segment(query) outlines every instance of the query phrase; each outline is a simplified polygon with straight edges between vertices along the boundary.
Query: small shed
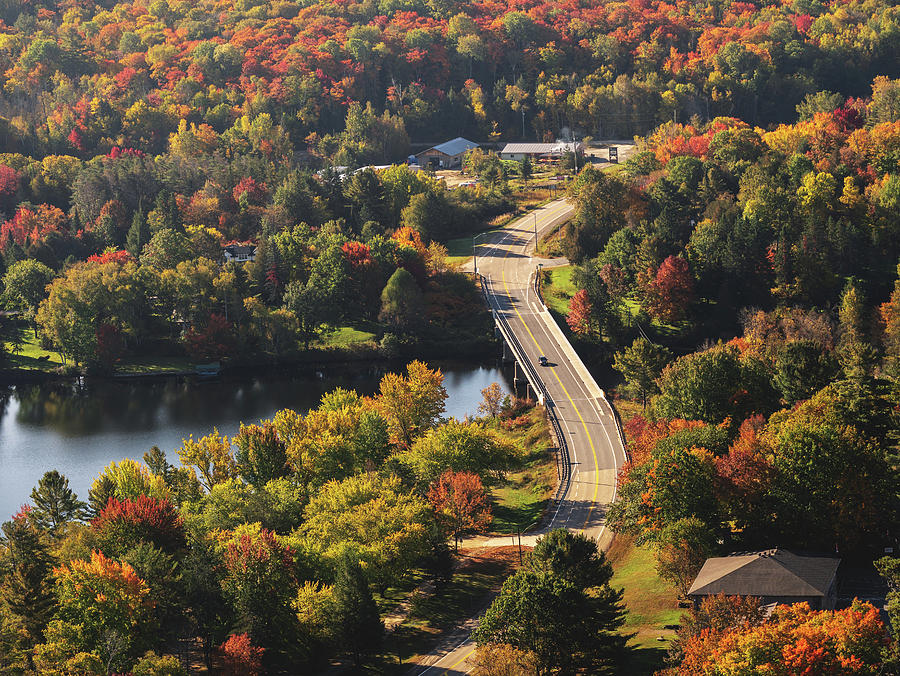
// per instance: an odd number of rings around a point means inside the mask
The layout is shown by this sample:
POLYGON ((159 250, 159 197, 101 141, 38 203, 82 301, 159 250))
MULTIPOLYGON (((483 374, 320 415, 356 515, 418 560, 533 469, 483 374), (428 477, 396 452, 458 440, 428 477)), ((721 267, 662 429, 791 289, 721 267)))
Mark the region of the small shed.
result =
POLYGON ((815 610, 833 609, 835 605, 837 572, 840 562, 840 558, 825 556, 810 556, 795 554, 783 549, 771 549, 757 552, 735 553, 727 556, 707 559, 688 592, 688 596, 697 608, 704 597, 720 594, 731 596, 750 596, 760 598, 763 604, 791 604, 806 601, 815 610))
POLYGON ((415 156, 419 164, 423 166, 430 166, 434 168, 451 169, 461 166, 463 158, 468 151, 478 147, 478 144, 461 137, 451 140, 428 149, 419 153, 415 156))
POLYGON ((226 263, 233 261, 241 263, 254 261, 257 249, 256 245, 249 243, 235 243, 226 244, 223 248, 223 255, 226 263))

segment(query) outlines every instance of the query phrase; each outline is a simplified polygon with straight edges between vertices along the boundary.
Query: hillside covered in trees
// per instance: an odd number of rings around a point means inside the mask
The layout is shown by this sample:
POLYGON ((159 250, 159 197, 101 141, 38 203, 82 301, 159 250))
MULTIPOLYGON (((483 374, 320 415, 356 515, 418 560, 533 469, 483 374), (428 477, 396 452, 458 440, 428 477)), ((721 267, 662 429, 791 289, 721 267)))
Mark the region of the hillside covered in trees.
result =
MULTIPOLYGON (((684 596, 707 557, 782 547, 808 552, 837 553, 852 566, 876 565, 893 590, 897 588, 896 559, 882 556, 898 547, 900 407, 900 232, 900 112, 895 105, 900 83, 878 76, 865 100, 817 94, 798 106, 800 121, 765 129, 725 116, 700 125, 666 123, 638 142, 637 151, 618 174, 585 169, 569 189, 577 213, 564 229, 561 243, 576 265, 571 276, 577 288, 565 317, 572 334, 599 367, 611 366, 620 376, 619 396, 636 400, 638 412, 625 425, 631 457, 619 473, 617 499, 608 512, 609 527, 653 549, 659 573, 684 596)), ((672 674, 708 673, 724 662, 751 673, 828 673, 829 664, 841 664, 834 673, 873 673, 870 669, 897 669, 897 645, 886 638, 874 610, 860 605, 819 615, 799 606, 780 609, 768 620, 754 607, 719 597, 688 615, 671 652, 672 674), (816 625, 821 653, 791 652, 789 636, 809 623, 816 625), (842 646, 840 632, 872 630, 868 648, 842 646)), ((896 590, 888 595, 888 611, 896 618, 896 590)))

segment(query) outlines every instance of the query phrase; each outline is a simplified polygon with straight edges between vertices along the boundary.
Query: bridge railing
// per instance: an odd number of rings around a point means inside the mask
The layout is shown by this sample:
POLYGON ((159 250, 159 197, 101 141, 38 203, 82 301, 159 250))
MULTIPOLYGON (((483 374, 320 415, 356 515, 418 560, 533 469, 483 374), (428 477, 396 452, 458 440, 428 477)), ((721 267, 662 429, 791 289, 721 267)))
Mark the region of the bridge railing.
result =
MULTIPOLYGON (((612 403, 606 396, 605 392, 601 390, 601 396, 597 401, 601 401, 609 407, 611 415, 615 422, 617 435, 627 461, 631 459, 620 415, 618 411, 612 403)), ((529 282, 532 287, 534 292, 544 311, 548 313, 549 320, 555 324, 555 319, 550 314, 543 297, 541 268, 537 267, 533 272, 530 278, 529 282)))
MULTIPOLYGON (((554 401, 547 391, 542 380, 535 369, 503 314, 491 308, 494 321, 502 337, 513 353, 514 358, 521 365, 526 377, 544 405, 553 431, 557 448, 556 460, 558 481, 558 485, 554 498, 554 502, 560 501, 567 491, 571 475, 571 464, 568 444, 559 421, 554 401)), ((490 307, 490 301, 486 281, 483 275, 478 275, 479 284, 486 304, 490 307)))

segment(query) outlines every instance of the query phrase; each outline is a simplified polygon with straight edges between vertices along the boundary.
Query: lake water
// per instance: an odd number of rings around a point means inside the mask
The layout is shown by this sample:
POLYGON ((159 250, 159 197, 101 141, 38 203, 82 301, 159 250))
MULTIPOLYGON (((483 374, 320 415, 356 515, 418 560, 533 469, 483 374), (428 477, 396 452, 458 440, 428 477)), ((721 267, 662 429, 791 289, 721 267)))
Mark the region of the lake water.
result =
MULTIPOLYGON (((45 471, 56 469, 67 476, 81 499, 86 500, 90 484, 104 466, 127 457, 139 460, 154 444, 166 452, 169 462, 177 465, 175 450, 184 438, 192 434, 196 438, 207 434, 214 428, 230 436, 236 433, 241 422, 254 423, 285 407, 304 412, 316 406, 324 393, 339 387, 354 389, 363 394, 373 394, 385 371, 403 369, 402 365, 381 366, 359 365, 352 368, 329 369, 327 375, 312 370, 253 378, 227 378, 206 382, 184 379, 70 382, 50 382, 37 385, 0 386, 0 521, 6 521, 26 500, 45 471)), ((442 368, 448 397, 445 415, 459 418, 476 413, 482 389, 495 382, 511 392, 511 376, 494 365, 451 362, 430 364, 442 368)))

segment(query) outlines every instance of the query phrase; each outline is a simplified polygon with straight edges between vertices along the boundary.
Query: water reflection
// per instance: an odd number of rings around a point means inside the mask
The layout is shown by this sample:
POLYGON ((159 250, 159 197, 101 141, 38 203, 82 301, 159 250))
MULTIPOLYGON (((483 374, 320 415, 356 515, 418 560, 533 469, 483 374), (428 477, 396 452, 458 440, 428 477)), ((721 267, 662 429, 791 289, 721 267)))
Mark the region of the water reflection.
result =
MULTIPOLYGON (((4 520, 27 500, 30 490, 45 471, 55 468, 69 477, 73 488, 85 499, 91 481, 106 463, 128 457, 139 459, 152 445, 158 445, 175 460, 173 452, 187 435, 202 436, 216 427, 223 433, 233 435, 240 425, 268 417, 284 407, 304 411, 316 405, 323 394, 337 387, 351 388, 368 395, 375 392, 383 372, 403 365, 388 365, 329 370, 328 375, 311 371, 199 382, 190 379, 66 382, 0 387, 0 520, 4 520)), ((434 363, 443 369, 448 393, 447 414, 459 417, 476 412, 481 389, 496 381, 509 391, 512 379, 496 367, 466 363, 434 363)))

